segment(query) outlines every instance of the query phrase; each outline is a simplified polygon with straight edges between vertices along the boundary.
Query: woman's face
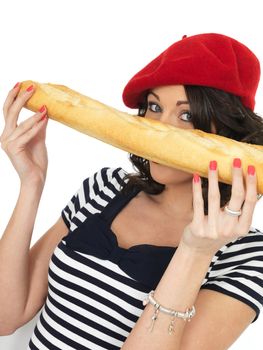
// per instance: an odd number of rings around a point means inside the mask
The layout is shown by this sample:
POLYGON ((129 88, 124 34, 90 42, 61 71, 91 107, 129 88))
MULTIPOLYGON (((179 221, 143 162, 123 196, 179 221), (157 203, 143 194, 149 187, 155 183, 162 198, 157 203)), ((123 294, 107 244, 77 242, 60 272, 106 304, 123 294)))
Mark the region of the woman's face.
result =
POLYGON ((187 129, 193 129, 194 127, 191 121, 190 107, 187 98, 184 87, 183 85, 173 85, 169 86, 164 86, 152 89, 149 93, 147 99, 147 110, 144 118, 149 118, 154 119, 160 121, 164 123, 170 124, 176 127, 187 129))
MULTIPOLYGON (((184 129, 194 129, 189 103, 183 85, 172 85, 170 86, 164 86, 152 89, 147 98, 147 108, 145 118, 148 118, 160 121, 164 123, 170 124, 176 127, 184 129)), ((192 178, 192 174, 173 168, 150 161, 150 169, 152 178, 156 181, 162 184, 174 184, 180 182, 190 181, 192 178)))

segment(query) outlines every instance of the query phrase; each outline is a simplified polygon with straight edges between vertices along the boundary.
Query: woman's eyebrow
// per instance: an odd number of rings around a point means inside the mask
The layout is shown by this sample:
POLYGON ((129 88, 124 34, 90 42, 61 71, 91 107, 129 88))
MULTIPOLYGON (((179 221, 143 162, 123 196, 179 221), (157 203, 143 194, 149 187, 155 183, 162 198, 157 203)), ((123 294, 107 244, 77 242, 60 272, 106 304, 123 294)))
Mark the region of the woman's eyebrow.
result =
POLYGON ((188 104, 189 106, 189 102, 187 100, 183 101, 184 100, 178 100, 176 104, 176 106, 179 106, 183 104, 188 104))
MULTIPOLYGON (((189 102, 186 100, 178 100, 176 104, 176 106, 179 106, 183 104, 188 104, 189 106, 189 102)), ((153 91, 149 91, 148 96, 151 94, 156 97, 156 100, 157 98, 160 102, 160 97, 155 93, 153 91)))
POLYGON ((158 95, 152 91, 149 91, 148 93, 148 97, 151 93, 154 97, 155 96, 160 102, 160 99, 158 95))

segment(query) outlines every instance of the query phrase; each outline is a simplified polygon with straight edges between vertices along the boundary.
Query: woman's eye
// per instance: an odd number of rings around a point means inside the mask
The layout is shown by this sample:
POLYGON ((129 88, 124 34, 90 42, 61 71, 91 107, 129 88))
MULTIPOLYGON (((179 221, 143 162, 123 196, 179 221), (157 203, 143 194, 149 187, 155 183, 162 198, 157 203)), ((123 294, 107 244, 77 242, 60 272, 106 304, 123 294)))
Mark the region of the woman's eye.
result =
POLYGON ((189 122, 193 121, 192 120, 192 116, 190 112, 189 111, 185 111, 181 113, 180 116, 183 117, 182 120, 189 122))
POLYGON ((160 113, 161 111, 161 109, 159 105, 153 102, 148 102, 148 109, 153 112, 156 113, 160 113))

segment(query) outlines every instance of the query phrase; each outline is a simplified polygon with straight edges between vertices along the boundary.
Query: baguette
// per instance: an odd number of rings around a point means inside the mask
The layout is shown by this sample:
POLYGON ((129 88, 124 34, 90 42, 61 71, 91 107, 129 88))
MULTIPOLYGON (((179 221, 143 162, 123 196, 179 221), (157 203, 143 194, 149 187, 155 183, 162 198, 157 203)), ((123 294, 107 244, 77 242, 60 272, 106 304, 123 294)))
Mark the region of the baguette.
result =
POLYGON ((244 185, 248 165, 254 165, 257 173, 257 192, 263 195, 263 146, 241 142, 211 133, 207 133, 197 129, 184 129, 175 127, 171 125, 122 112, 79 93, 65 86, 47 83, 43 84, 33 81, 24 81, 21 85, 21 92, 33 84, 36 90, 28 101, 25 107, 36 112, 42 104, 46 105, 49 118, 64 124, 90 136, 128 152, 173 168, 192 173, 197 173, 201 176, 208 178, 209 160, 216 160, 218 164, 218 175, 219 181, 228 184, 232 184, 232 164, 233 158, 239 157, 242 162, 244 185))

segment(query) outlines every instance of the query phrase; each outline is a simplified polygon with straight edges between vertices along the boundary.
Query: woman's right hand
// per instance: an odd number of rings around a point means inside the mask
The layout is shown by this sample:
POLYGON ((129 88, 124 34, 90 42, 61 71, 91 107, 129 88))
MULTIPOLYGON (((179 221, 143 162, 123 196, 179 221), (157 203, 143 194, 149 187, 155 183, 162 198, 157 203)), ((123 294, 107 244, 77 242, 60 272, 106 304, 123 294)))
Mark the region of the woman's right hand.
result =
POLYGON ((45 106, 39 106, 41 110, 29 118, 17 125, 19 114, 22 108, 34 92, 34 87, 32 86, 18 95, 20 88, 20 84, 17 84, 9 93, 5 101, 3 108, 5 123, 4 129, 0 137, 1 146, 8 156, 17 172, 22 183, 30 183, 33 181, 40 181, 44 184, 46 177, 48 162, 47 149, 45 143, 47 120, 47 111, 45 106))

